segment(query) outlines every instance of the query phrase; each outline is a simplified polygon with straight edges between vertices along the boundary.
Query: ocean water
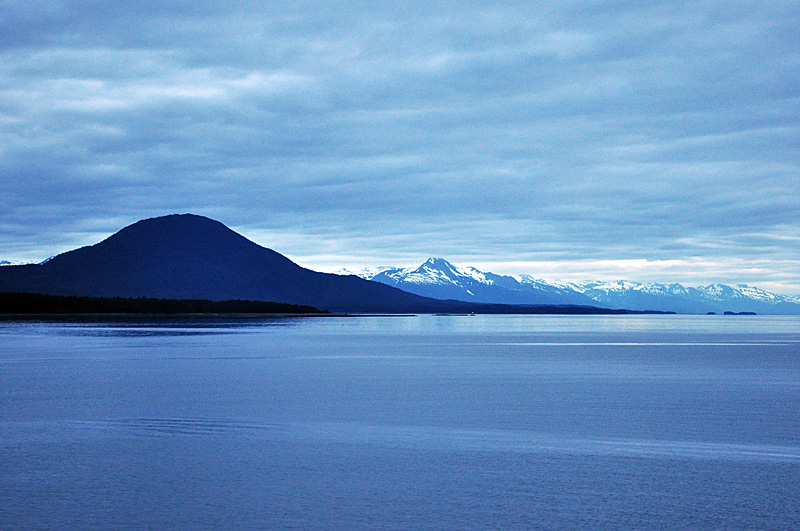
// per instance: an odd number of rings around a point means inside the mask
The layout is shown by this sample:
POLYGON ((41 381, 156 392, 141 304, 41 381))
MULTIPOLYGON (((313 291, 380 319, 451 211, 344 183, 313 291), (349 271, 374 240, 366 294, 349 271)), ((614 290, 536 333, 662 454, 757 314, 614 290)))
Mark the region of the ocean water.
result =
POLYGON ((0 529, 800 529, 800 317, 744 316, 398 316, 394 317, 234 319, 219 318, 82 322, 0 322, 0 529))

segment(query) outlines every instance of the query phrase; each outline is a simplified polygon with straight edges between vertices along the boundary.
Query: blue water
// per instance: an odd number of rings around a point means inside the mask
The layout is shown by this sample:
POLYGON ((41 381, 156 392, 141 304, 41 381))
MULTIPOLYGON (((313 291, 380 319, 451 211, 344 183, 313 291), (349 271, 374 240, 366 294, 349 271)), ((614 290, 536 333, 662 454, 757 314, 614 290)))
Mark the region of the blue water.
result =
POLYGON ((800 529, 800 319, 796 317, 724 316, 422 316, 412 317, 139 320, 94 322, 0 322, 0 529, 633 529, 800 529))

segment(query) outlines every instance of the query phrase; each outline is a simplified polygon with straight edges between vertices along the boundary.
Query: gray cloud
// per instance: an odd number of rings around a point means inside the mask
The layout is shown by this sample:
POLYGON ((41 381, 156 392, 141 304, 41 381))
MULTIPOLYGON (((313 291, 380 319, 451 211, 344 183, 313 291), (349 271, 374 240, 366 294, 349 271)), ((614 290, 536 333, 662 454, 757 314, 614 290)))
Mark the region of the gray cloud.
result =
POLYGON ((2 197, 0 259, 34 259, 92 242, 142 217, 189 210, 216 218, 309 265, 326 268, 371 263, 409 264, 430 254, 530 273, 557 271, 611 274, 649 276, 645 268, 630 269, 631 261, 683 263, 652 271, 693 279, 692 266, 710 275, 701 281, 769 282, 800 294, 798 139, 800 135, 800 56, 795 38, 800 16, 792 1, 596 2, 582 1, 537 3, 380 3, 148 2, 6 2, 0 20, 0 190, 2 197), (699 267, 697 259, 730 266, 699 267), (757 272, 741 265, 758 259, 757 272))

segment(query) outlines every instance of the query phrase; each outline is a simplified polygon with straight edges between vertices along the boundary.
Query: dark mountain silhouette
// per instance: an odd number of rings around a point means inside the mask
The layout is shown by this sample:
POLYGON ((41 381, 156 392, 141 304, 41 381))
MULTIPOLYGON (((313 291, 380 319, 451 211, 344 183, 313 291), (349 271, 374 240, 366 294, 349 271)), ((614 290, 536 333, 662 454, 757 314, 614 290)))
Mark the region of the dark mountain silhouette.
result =
POLYGON ((579 306, 517 306, 436 300, 408 293, 396 288, 357 277, 320 273, 303 268, 277 252, 260 246, 214 220, 185 213, 143 220, 124 228, 100 243, 64 253, 38 265, 3 266, 0 270, 0 292, 35 293, 60 296, 183 299, 266 301, 309 306, 333 312, 375 313, 612 313, 602 308, 579 306))
POLYGON ((102 297, 142 297, 171 299, 258 300, 307 305, 332 311, 371 312, 403 312, 427 307, 426 299, 356 277, 319 273, 301 267, 275 251, 260 246, 214 220, 197 215, 185 214, 146 219, 124 228, 100 243, 61 254, 41 265, 7 266, 0 269, 0 291, 102 297))

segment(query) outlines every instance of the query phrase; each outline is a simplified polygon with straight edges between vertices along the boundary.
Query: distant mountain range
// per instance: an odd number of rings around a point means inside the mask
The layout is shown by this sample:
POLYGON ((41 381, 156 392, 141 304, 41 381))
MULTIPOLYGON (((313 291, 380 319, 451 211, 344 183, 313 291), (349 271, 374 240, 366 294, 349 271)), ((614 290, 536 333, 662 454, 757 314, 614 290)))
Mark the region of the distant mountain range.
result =
POLYGON ((596 305, 612 308, 670 311, 680 313, 695 313, 752 312, 768 314, 800 314, 800 297, 783 296, 745 285, 730 286, 718 284, 701 287, 685 287, 679 284, 638 283, 625 281, 603 282, 594 281, 576 282, 548 282, 528 275, 506 276, 480 271, 471 267, 457 267, 442 258, 431 258, 417 268, 372 268, 356 271, 341 271, 427 297, 486 303, 517 304, 563 304, 596 305))
POLYGON ((364 278, 423 296, 439 299, 451 299, 472 302, 508 304, 553 304, 598 305, 596 301, 569 288, 552 285, 532 279, 523 283, 512 277, 483 272, 471 267, 458 268, 443 258, 431 258, 417 268, 389 268, 379 271, 363 271, 359 272, 364 278))
POLYGON ((16 261, 0 260, 0 267, 5 266, 29 265, 40 265, 45 263, 51 259, 47 258, 46 260, 39 262, 32 262, 16 261))
POLYGON ((612 310, 693 313, 751 312, 773 314, 800 314, 800 298, 782 296, 751 287, 718 285, 694 288, 675 284, 647 284, 621 281, 564 283, 548 282, 526 275, 506 276, 453 265, 443 258, 432 258, 417 268, 374 268, 364 271, 327 274, 303 268, 277 252, 254 243, 215 220, 188 214, 147 219, 131 224, 98 244, 67 252, 36 264, 18 265, 0 262, 0 292, 75 296, 264 301, 309 306, 334 312, 381 313, 608 313, 612 310))
POLYGON ((800 297, 785 296, 765 291, 759 288, 745 285, 730 286, 723 284, 714 284, 697 287, 686 287, 680 284, 640 283, 624 281, 604 282, 585 281, 587 282, 563 284, 588 296, 601 305, 612 307, 623 305, 627 308, 636 309, 644 307, 674 311, 680 313, 699 313, 732 311, 737 312, 754 312, 764 314, 782 314, 793 315, 800 314, 800 297))
POLYGON ((61 296, 142 298, 265 301, 309 306, 334 312, 375 313, 615 313, 602 308, 570 305, 547 306, 540 304, 526 307, 431 299, 352 275, 345 276, 316 272, 303 268, 279 253, 256 244, 217 221, 200 216, 185 214, 143 220, 124 228, 100 243, 61 254, 40 264, 0 266, 0 293, 33 293, 61 296))

